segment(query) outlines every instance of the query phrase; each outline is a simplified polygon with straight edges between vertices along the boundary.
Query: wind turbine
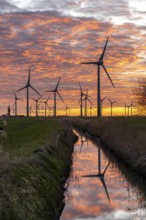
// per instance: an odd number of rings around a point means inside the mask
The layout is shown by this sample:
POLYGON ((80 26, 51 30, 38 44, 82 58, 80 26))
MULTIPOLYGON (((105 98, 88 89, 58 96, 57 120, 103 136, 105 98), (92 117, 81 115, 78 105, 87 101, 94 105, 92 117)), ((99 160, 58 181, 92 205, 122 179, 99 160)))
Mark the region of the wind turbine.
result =
POLYGON ((57 93, 58 95, 62 101, 63 103, 64 101, 59 92, 58 93, 58 88, 60 81, 61 77, 60 79, 60 76, 57 84, 54 90, 45 91, 48 92, 53 92, 54 94, 54 108, 53 106, 54 110, 54 117, 56 117, 56 97, 57 93))
POLYGON ((38 110, 39 108, 38 103, 42 96, 40 96, 40 97, 36 99, 32 98, 31 98, 34 102, 35 100, 36 106, 36 118, 38 115, 38 110))
POLYGON ((131 107, 131 103, 128 107, 127 105, 128 111, 128 116, 130 116, 130 115, 129 111, 131 107))
POLYGON ((107 98, 105 97, 102 99, 100 99, 101 105, 101 117, 102 115, 102 107, 103 101, 107 98))
POLYGON ((65 109, 66 113, 66 117, 68 114, 68 110, 70 110, 70 108, 66 105, 65 109))
POLYGON ((101 150, 99 146, 98 149, 98 174, 85 175, 81 177, 92 177, 90 178, 94 177, 98 177, 100 180, 105 190, 107 197, 110 203, 110 198, 108 192, 104 178, 105 175, 108 168, 110 164, 110 162, 109 162, 102 173, 101 168, 101 150))
POLYGON ((125 111, 125 117, 126 115, 126 110, 128 106, 127 107, 126 102, 124 107, 125 111))
POLYGON ((112 116, 112 108, 114 103, 116 103, 116 101, 112 101, 109 99, 108 99, 111 105, 111 118, 112 116))
POLYGON ((17 101, 21 100, 22 102, 23 100, 18 98, 16 94, 15 90, 13 90, 15 99, 14 105, 15 111, 15 116, 17 116, 17 101))
POLYGON ((30 75, 31 67, 29 67, 28 81, 27 82, 25 86, 18 90, 16 91, 18 92, 24 89, 26 89, 27 93, 26 94, 26 98, 27 102, 26 107, 26 116, 29 117, 29 87, 33 90, 40 96, 41 96, 39 92, 30 84, 30 75))
POLYGON ((88 97, 90 97, 88 94, 88 88, 85 95, 85 98, 81 101, 85 101, 85 116, 87 116, 87 101, 90 102, 91 105, 92 103, 88 97))
POLYGON ((31 104, 31 106, 29 108, 29 114, 31 117, 32 108, 33 104, 31 104))
POLYGON ((135 107, 133 103, 133 101, 131 101, 131 117, 133 114, 133 107, 135 107))
POLYGON ((85 94, 84 94, 80 83, 79 81, 80 93, 80 99, 78 103, 82 103, 80 105, 80 115, 82 118, 83 114, 83 96, 85 96, 85 94))
POLYGON ((103 51, 98 61, 94 62, 81 62, 81 64, 92 64, 97 66, 97 107, 98 111, 97 113, 97 117, 101 117, 101 103, 100 99, 101 101, 100 94, 101 92, 100 89, 101 91, 100 86, 100 67, 101 65, 107 75, 113 87, 115 87, 112 81, 110 76, 107 71, 105 66, 104 65, 104 57, 108 41, 109 37, 108 37, 105 44, 103 51))
POLYGON ((48 115, 46 114, 47 112, 48 100, 50 99, 50 95, 46 100, 47 101, 41 102, 45 104, 45 117, 48 115))

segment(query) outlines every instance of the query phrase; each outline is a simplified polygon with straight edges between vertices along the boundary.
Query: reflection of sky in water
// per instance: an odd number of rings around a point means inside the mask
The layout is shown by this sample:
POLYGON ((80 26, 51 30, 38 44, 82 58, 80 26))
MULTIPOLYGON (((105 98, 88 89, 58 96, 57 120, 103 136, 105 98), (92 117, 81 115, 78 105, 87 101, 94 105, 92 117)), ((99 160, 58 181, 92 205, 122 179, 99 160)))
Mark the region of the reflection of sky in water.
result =
MULTIPOLYGON (((98 174, 98 153, 97 149, 92 142, 88 141, 83 143, 83 147, 81 149, 81 139, 79 139, 75 146, 74 160, 73 167, 73 173, 68 191, 66 197, 67 203, 65 207, 62 215, 60 219, 63 220, 120 220, 146 220, 146 214, 145 210, 141 207, 139 202, 142 198, 136 193, 136 190, 131 188, 127 182, 123 177, 119 171, 111 165, 109 167, 105 175, 105 181, 108 191, 110 198, 110 204, 107 197, 103 186, 99 178, 97 177, 92 178, 82 177, 83 175, 94 174, 98 174)), ((101 170, 103 171, 108 163, 108 161, 102 153, 101 156, 101 170)))

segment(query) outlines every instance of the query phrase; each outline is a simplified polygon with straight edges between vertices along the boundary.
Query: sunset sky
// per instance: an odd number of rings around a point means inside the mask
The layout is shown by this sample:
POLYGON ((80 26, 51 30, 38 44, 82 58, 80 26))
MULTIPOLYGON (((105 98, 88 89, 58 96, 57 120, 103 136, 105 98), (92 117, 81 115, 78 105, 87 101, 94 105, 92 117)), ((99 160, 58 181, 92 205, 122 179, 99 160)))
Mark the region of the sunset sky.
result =
MULTIPOLYGON (((78 102, 80 93, 79 90, 79 81, 84 91, 88 88, 91 101, 93 102, 93 107, 96 108, 96 87, 97 81, 96 66, 78 64, 84 61, 96 61, 99 57, 108 35, 109 39, 105 57, 105 65, 116 87, 115 90, 112 86, 105 73, 101 70, 101 97, 107 97, 116 102, 113 114, 117 114, 118 110, 121 109, 121 114, 124 114, 124 101, 128 104, 134 99, 133 92, 137 79, 145 75, 146 67, 146 5, 144 0, 105 0, 43 0, 2 0, 0 3, 0 41, 0 95, 1 99, 0 104, 0 114, 6 113, 8 104, 13 105, 14 101, 13 89, 17 90, 25 85, 27 80, 29 67, 31 64, 31 83, 43 96, 41 100, 45 100, 50 95, 50 101, 49 105, 53 107, 53 95, 43 92, 54 88, 57 82, 59 77, 61 77, 59 91, 66 103, 71 109, 71 114, 79 114, 79 107, 78 102)), ((18 114, 25 114, 25 103, 26 90, 17 93, 19 98, 25 99, 18 104, 18 114)), ((64 114, 65 105, 58 98, 58 114, 64 114)), ((103 105, 104 109, 103 114, 108 114, 109 102, 107 99, 103 105)), ((32 98, 38 98, 37 94, 30 92, 32 98)))

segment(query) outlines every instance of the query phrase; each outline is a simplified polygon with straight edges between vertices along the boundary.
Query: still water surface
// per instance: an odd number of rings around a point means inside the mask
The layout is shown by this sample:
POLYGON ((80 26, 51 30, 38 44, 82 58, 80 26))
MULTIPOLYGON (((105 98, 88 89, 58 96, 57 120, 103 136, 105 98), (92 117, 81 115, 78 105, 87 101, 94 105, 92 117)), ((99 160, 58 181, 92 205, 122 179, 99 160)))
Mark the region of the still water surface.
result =
POLYGON ((100 142, 96 145, 90 140, 86 137, 80 135, 76 132, 79 137, 78 141, 75 145, 74 151, 72 173, 69 181, 69 185, 68 189, 66 193, 66 204, 62 214, 59 220, 146 220, 146 208, 145 210, 146 203, 143 195, 139 193, 139 190, 128 183, 128 182, 122 174, 120 170, 107 158, 103 152, 100 147, 100 142), (92 177, 82 177, 87 175, 92 177))

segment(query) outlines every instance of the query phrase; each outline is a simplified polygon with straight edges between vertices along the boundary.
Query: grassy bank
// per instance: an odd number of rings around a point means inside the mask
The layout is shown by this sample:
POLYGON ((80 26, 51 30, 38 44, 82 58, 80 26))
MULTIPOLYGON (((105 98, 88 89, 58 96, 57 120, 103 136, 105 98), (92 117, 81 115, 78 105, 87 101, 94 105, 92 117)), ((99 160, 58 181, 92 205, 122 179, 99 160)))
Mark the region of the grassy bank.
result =
POLYGON ((0 189, 1 193, 0 200, 0 219, 9 220, 27 220, 25 219, 32 220, 53 220, 57 219, 62 208, 61 200, 63 199, 63 194, 64 190, 63 186, 68 175, 68 170, 70 166, 73 147, 73 141, 75 138, 70 129, 67 133, 66 128, 60 124, 57 120, 53 119, 46 120, 42 119, 26 118, 11 118, 7 120, 7 126, 4 127, 5 136, 1 131, 0 140, 1 149, 0 154, 0 189))
POLYGON ((142 117, 129 117, 124 118, 113 118, 91 119, 82 120, 84 119, 78 119, 74 120, 74 125, 94 136, 98 137, 107 147, 113 153, 133 170, 137 172, 143 176, 146 177, 146 118, 142 117))

